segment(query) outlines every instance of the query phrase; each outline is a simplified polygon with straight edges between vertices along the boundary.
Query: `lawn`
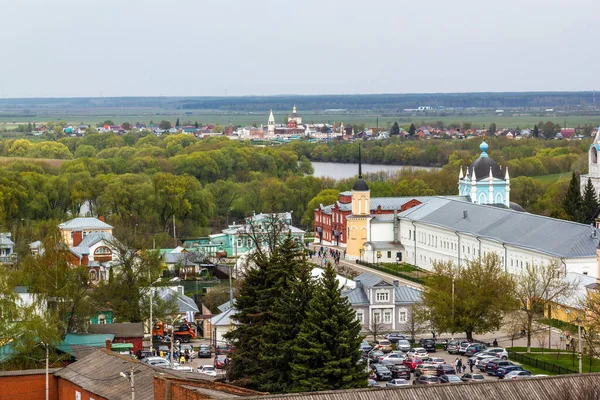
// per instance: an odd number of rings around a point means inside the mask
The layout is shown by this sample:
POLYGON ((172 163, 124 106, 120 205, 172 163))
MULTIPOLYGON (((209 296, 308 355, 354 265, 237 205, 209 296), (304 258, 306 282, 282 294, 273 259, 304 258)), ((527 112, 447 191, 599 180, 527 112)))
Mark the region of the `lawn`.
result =
POLYGON ((571 173, 569 172, 564 172, 566 173, 561 173, 545 175, 536 176, 532 176, 532 179, 539 182, 546 183, 552 183, 557 181, 561 179, 567 179, 571 177, 571 173))

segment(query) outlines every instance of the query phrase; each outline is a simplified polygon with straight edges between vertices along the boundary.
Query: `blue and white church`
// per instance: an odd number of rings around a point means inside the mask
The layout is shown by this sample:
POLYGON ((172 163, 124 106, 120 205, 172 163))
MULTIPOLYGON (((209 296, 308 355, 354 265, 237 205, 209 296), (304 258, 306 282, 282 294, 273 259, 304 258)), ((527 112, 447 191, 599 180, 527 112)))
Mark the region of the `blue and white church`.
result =
POLYGON ((458 184, 460 196, 469 196, 472 203, 485 205, 486 204, 496 204, 510 207, 510 183, 508 167, 505 167, 504 174, 498 163, 487 155, 488 145, 485 141, 480 144, 481 155, 467 168, 465 174, 461 165, 458 184))
POLYGON ((599 127, 593 142, 590 146, 588 153, 588 174, 580 175, 580 183, 581 193, 583 194, 585 187, 587 184, 588 178, 590 179, 594 187, 596 194, 600 193, 600 166, 599 159, 598 155, 600 151, 600 127, 599 127))

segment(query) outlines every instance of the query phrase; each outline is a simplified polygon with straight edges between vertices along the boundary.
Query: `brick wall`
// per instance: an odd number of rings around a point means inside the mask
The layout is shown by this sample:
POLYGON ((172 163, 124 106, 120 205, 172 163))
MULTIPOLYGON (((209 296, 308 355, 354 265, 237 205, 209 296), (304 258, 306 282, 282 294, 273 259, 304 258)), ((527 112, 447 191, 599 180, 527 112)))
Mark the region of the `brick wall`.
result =
POLYGON ((109 400, 105 398, 87 391, 76 385, 62 378, 58 378, 58 400, 72 400, 76 399, 76 392, 79 392, 81 395, 81 400, 109 400))
MULTIPOLYGON (((26 375, 4 376, 0 377, 0 399, 45 400, 45 373, 42 374, 26 375)), ((57 379, 53 374, 49 374, 49 396, 50 400, 58 400, 57 387, 57 379)))
POLYGON ((154 400, 202 400, 212 398, 212 397, 192 389, 196 387, 219 391, 224 394, 228 394, 236 396, 253 396, 264 395, 265 393, 258 392, 240 387, 220 382, 188 380, 171 378, 158 377, 154 377, 154 400))

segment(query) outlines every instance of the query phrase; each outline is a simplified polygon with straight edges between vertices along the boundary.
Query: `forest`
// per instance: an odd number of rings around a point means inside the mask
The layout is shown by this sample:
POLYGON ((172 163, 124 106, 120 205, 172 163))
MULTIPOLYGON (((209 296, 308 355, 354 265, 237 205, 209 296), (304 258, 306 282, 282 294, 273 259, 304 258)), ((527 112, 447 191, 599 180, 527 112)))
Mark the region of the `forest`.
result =
MULTIPOLYGON (((173 245, 174 227, 177 240, 220 232, 226 224, 260 212, 292 211, 294 223, 310 232, 312 228, 312 210, 320 204, 332 204, 339 192, 350 189, 355 178, 338 181, 314 177, 310 161, 328 161, 357 163, 358 143, 311 143, 299 141, 282 146, 255 146, 250 142, 231 140, 225 137, 199 139, 191 135, 179 134, 159 137, 147 132, 132 132, 124 135, 108 134, 90 134, 83 137, 64 137, 54 141, 31 142, 25 139, 0 141, 0 224, 3 230, 12 232, 19 252, 27 252, 27 244, 39 239, 49 228, 82 212, 104 217, 114 226, 116 237, 130 237, 148 247, 154 242, 159 246, 173 245)), ((503 166, 508 166, 511 176, 511 199, 532 212, 566 218, 561 201, 567 191, 571 171, 586 172, 589 141, 512 140, 492 138, 488 140, 490 147, 489 154, 503 166)), ((392 139, 388 141, 362 141, 364 162, 409 165, 443 166, 435 171, 405 170, 393 176, 373 174, 366 176, 373 196, 448 195, 456 194, 459 168, 469 165, 479 154, 480 139, 439 141, 431 140, 422 141, 392 139)))

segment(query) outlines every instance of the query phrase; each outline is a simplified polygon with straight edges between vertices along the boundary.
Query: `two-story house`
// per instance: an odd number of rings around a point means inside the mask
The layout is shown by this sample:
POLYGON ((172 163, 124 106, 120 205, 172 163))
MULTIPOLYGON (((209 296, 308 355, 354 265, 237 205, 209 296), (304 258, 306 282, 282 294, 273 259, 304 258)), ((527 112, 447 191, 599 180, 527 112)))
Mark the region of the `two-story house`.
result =
POLYGON ((419 302, 421 298, 421 291, 411 287, 405 286, 401 286, 398 281, 390 283, 370 273, 364 273, 355 278, 356 287, 343 293, 348 299, 351 306, 356 312, 357 319, 362 323, 364 332, 368 330, 378 323, 379 327, 378 330, 382 332, 387 331, 400 331, 406 328, 409 318, 410 306, 415 303, 419 302))

